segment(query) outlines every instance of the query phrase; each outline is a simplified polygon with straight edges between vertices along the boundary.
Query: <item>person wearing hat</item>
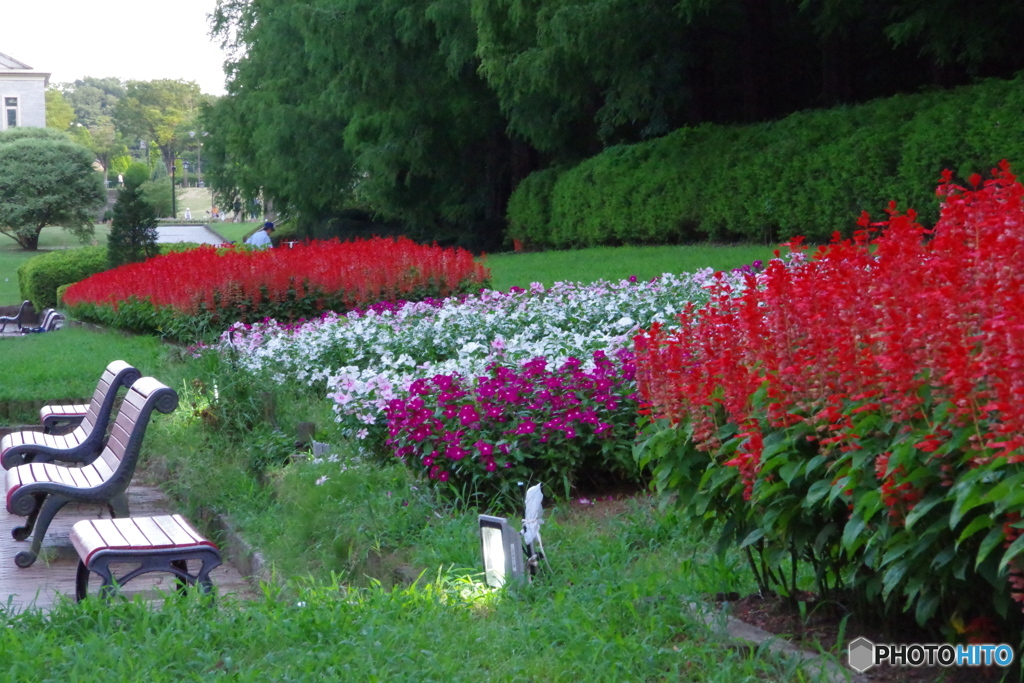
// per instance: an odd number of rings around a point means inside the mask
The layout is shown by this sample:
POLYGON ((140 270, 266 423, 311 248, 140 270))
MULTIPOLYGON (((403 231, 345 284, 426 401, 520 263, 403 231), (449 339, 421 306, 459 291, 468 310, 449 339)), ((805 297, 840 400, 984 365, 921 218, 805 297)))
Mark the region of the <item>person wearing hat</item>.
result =
POLYGON ((275 229, 272 221, 266 221, 263 226, 262 230, 256 232, 246 240, 245 244, 259 248, 265 248, 272 247, 272 243, 270 235, 275 229))

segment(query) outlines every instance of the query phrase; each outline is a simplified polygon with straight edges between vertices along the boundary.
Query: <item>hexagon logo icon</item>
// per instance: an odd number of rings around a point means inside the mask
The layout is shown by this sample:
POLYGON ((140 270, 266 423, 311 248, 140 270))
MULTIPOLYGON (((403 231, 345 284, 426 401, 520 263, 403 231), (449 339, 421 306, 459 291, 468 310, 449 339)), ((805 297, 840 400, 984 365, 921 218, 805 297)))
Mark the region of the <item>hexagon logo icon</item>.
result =
POLYGON ((874 665, 874 643, 863 637, 860 637, 849 643, 848 650, 848 662, 850 667, 859 673, 862 673, 874 665))

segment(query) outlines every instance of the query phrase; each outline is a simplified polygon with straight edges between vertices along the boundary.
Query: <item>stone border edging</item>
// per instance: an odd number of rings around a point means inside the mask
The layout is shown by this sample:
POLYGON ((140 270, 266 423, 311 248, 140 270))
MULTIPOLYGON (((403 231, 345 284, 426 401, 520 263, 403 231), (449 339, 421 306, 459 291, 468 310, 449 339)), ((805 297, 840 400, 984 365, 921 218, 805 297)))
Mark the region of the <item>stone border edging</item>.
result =
POLYGON ((92 323, 78 320, 66 319, 65 324, 70 327, 79 327, 99 332, 103 332, 110 331, 109 328, 92 323))
POLYGON ((208 521, 210 526, 222 535, 224 549, 229 561, 255 588, 259 588, 260 582, 272 585, 280 585, 280 583, 270 571, 262 553, 256 548, 247 542, 226 514, 218 514, 210 517, 208 521))
POLYGON ((783 637, 747 623, 707 606, 691 602, 687 606, 693 616, 710 630, 738 647, 748 647, 752 645, 758 648, 764 647, 773 653, 802 660, 802 668, 817 681, 826 681, 830 683, 869 683, 870 679, 838 664, 832 658, 802 649, 788 641, 783 637))

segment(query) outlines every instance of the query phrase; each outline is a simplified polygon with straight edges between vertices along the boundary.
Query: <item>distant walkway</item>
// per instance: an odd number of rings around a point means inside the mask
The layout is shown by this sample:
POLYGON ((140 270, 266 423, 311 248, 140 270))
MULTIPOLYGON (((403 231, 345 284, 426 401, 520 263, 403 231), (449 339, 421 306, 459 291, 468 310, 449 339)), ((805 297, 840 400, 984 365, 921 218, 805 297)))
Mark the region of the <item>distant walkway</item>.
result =
MULTIPOLYGON (((9 599, 13 608, 23 608, 33 605, 40 608, 48 608, 56 602, 58 594, 74 600, 78 556, 69 539, 70 530, 75 522, 83 519, 109 517, 109 512, 100 505, 92 505, 71 503, 63 508, 54 519, 44 539, 41 556, 31 567, 20 569, 15 565, 14 554, 28 546, 28 542, 15 542, 10 535, 11 529, 24 523, 25 519, 0 509, 0 605, 9 599)), ((132 484, 127 491, 131 514, 136 517, 170 514, 170 502, 157 488, 132 484)), ((225 562, 211 573, 211 579, 221 595, 230 594, 248 597, 255 593, 250 585, 225 558, 225 562)), ((160 572, 143 575, 125 585, 125 595, 140 593, 147 597, 155 595, 155 590, 173 590, 175 586, 174 575, 160 572)), ((94 573, 90 578, 90 595, 100 586, 101 579, 94 573)), ((121 573, 123 567, 117 566, 114 573, 121 573)))
POLYGON ((161 225, 157 227, 158 235, 157 242, 161 244, 183 242, 187 242, 203 244, 220 245, 227 242, 223 238, 206 225, 198 224, 196 225, 161 225))

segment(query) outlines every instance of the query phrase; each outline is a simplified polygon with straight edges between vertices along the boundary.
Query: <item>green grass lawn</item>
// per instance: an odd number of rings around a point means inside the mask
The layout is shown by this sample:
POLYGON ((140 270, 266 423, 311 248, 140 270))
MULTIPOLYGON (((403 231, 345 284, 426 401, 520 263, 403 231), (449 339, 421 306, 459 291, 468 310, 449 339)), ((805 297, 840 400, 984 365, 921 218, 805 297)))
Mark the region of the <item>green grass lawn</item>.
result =
MULTIPOLYGON (((34 252, 24 250, 13 240, 0 234, 0 305, 11 305, 20 303, 22 299, 19 290, 17 278, 17 268, 30 258, 44 251, 61 248, 73 248, 83 245, 78 239, 61 228, 48 226, 41 231, 39 243, 39 251, 34 252)), ((109 231, 109 224, 97 224, 95 229, 94 244, 105 245, 109 231)))
MULTIPOLYGON (((86 328, 66 326, 56 332, 10 337, 0 337, 0 356, 3 360, 3 373, 0 380, 0 401, 15 400, 82 398, 91 396, 99 378, 108 363, 119 358, 137 367, 144 375, 151 374, 160 377, 165 366, 165 352, 167 347, 154 337, 125 335, 118 332, 98 332, 86 328)), ((11 423, 24 423, 36 421, 33 414, 12 416, 11 423)))
POLYGON ((190 210, 192 219, 201 223, 207 221, 207 212, 212 209, 213 202, 211 188, 201 188, 192 187, 188 188, 178 188, 176 196, 176 208, 179 218, 184 220, 186 208, 190 210))
POLYGON ((242 223, 220 222, 210 223, 210 227, 227 241, 241 243, 247 235, 255 231, 258 227, 262 225, 262 222, 246 222, 242 223))
POLYGON ((739 245, 696 245, 600 247, 587 249, 530 253, 501 253, 487 256, 484 262, 491 270, 493 288, 506 291, 511 286, 528 287, 533 281, 549 286, 556 281, 592 282, 598 279, 620 280, 634 275, 641 279, 648 279, 667 272, 675 273, 690 272, 709 267, 716 270, 731 269, 759 260, 766 261, 773 256, 774 247, 747 244, 739 245))
MULTIPOLYGON (((442 566, 426 573, 414 587, 350 589, 335 582, 304 582, 306 588, 281 595, 269 588, 264 598, 244 605, 223 600, 212 606, 193 599, 168 599, 159 610, 137 602, 86 600, 83 604, 64 603, 48 614, 0 612, 0 656, 10 681, 36 681, 44 671, 48 680, 411 681, 680 681, 709 682, 821 680, 792 661, 759 649, 734 648, 700 622, 688 606, 707 586, 720 585, 733 568, 717 560, 703 542, 677 530, 676 521, 641 501, 598 515, 567 508, 553 512, 543 530, 551 566, 532 583, 500 591, 485 589, 477 577, 442 566)), ((473 515, 444 515, 426 526, 420 542, 441 544, 436 556, 455 553, 477 562, 479 547, 473 515)))

